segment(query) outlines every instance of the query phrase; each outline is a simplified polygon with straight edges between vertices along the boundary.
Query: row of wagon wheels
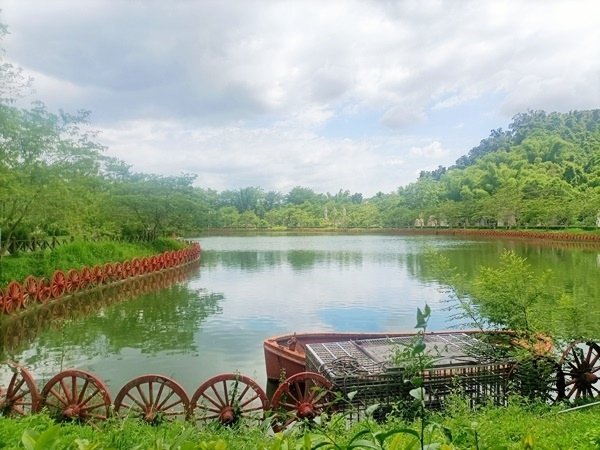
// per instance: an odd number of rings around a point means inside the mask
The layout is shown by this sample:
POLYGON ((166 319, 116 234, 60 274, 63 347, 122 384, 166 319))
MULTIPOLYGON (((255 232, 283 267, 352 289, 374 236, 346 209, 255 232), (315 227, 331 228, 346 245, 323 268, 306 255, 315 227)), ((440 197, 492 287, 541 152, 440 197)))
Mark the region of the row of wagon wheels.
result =
POLYGON ((312 419, 333 405, 332 384, 320 374, 308 372, 294 375, 283 382, 275 392, 270 402, 262 388, 252 378, 236 373, 226 373, 210 378, 199 386, 190 398, 185 391, 176 381, 166 376, 151 374, 139 376, 128 382, 118 393, 113 402, 105 384, 93 374, 85 371, 72 369, 61 372, 49 380, 40 391, 28 370, 14 363, 5 363, 12 372, 8 385, 0 389, 0 414, 7 416, 23 416, 45 409, 51 417, 58 421, 90 422, 107 419, 114 414, 120 417, 136 418, 152 424, 176 420, 190 420, 200 423, 215 422, 225 426, 243 423, 251 425, 260 423, 273 411, 273 426, 277 431, 300 419, 312 419))
MULTIPOLYGON (((133 379, 120 389, 113 402, 105 384, 93 374, 80 370, 68 370, 61 372, 49 380, 39 392, 30 373, 24 368, 13 363, 5 363, 13 373, 6 388, 0 388, 0 414, 17 416, 36 412, 44 408, 57 420, 86 422, 107 419, 113 413, 120 417, 134 417, 151 424, 180 419, 198 422, 214 422, 223 425, 233 425, 242 422, 256 425, 269 416, 276 432, 296 422, 313 419, 325 411, 334 410, 340 397, 334 393, 334 385, 322 375, 312 372, 303 372, 289 377, 278 386, 270 401, 261 387, 249 377, 236 373, 220 374, 202 383, 190 398, 176 380, 160 375, 144 375, 133 379)), ((600 347, 595 343, 585 343, 575 342, 568 346, 561 356, 562 380, 565 398, 570 401, 596 397, 600 392, 596 385, 600 368, 600 347)))
POLYGON ((9 314, 25 308, 31 303, 46 303, 50 300, 54 300, 67 295, 72 295, 87 289, 120 281, 137 276, 144 275, 185 264, 195 260, 199 257, 201 250, 199 243, 194 243, 185 249, 174 251, 167 251, 157 255, 129 260, 123 262, 109 263, 92 267, 84 267, 80 270, 71 269, 66 272, 59 270, 55 271, 50 280, 28 276, 22 283, 12 280, 3 292, 0 288, 0 313, 9 314))

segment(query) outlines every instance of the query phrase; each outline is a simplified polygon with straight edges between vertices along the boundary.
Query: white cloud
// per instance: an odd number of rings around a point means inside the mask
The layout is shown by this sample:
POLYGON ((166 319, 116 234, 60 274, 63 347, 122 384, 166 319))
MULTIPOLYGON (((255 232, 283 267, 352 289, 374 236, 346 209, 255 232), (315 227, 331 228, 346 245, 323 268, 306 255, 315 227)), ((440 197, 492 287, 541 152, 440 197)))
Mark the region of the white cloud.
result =
POLYGON ((434 141, 429 144, 424 146, 418 147, 410 147, 410 154, 416 156, 422 157, 428 159, 439 159, 449 154, 448 150, 443 148, 442 144, 438 141, 434 141))
POLYGON ((414 180, 414 171, 389 173, 389 181, 375 167, 391 167, 388 161, 405 159, 412 146, 444 165, 470 150, 463 147, 458 155, 443 151, 443 145, 454 148, 445 132, 461 142, 477 143, 493 128, 505 126, 511 116, 528 109, 567 110, 599 107, 600 101, 600 8, 595 0, 552 1, 410 1, 382 2, 365 0, 299 1, 190 2, 185 0, 132 2, 118 0, 58 1, 4 0, 1 19, 13 33, 4 40, 8 58, 36 76, 37 96, 53 109, 91 109, 111 148, 141 170, 180 172, 195 168, 218 189, 240 179, 254 185, 317 184, 328 189, 365 185, 377 190, 414 180), (487 105, 485 114, 507 122, 482 123, 477 135, 457 136, 456 123, 465 120, 452 114, 485 103, 492 96, 495 103, 487 105), (349 142, 320 132, 341 118, 349 124, 349 142), (216 165, 229 167, 228 173, 202 169, 216 165), (425 148, 422 142, 439 142, 439 148, 425 148), (368 127, 361 122, 366 115, 375 119, 368 127), (353 130, 366 130, 359 139, 353 130), (265 176, 265 167, 278 176, 265 176), (319 164, 336 166, 335 171, 319 164), (335 160, 336 153, 347 160, 335 160))

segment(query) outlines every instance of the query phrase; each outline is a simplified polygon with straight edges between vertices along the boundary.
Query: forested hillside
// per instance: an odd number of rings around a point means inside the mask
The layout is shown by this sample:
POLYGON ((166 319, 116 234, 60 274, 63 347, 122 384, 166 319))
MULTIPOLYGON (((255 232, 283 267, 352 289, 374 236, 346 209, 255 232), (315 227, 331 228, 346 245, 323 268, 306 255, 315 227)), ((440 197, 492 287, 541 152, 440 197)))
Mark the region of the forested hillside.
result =
POLYGON ((193 174, 170 177, 132 172, 130 167, 122 161, 106 156, 87 122, 89 113, 52 113, 39 101, 26 109, 17 107, 15 101, 28 84, 18 68, 4 61, 0 66, 0 234, 3 250, 9 240, 53 235, 115 237, 193 233, 208 228, 289 228, 310 227, 333 228, 357 227, 376 228, 425 226, 547 227, 554 226, 596 226, 600 212, 600 110, 553 113, 534 111, 517 115, 507 130, 495 130, 449 168, 440 167, 432 172, 423 172, 418 180, 391 193, 380 193, 368 199, 361 194, 342 190, 336 193, 316 193, 309 187, 297 186, 287 193, 265 192, 261 187, 247 187, 236 190, 219 192, 211 189, 193 174))
POLYGON ((492 226, 595 226, 600 210, 600 110, 567 112, 566 114, 534 111, 517 115, 509 126, 509 130, 493 130, 490 135, 448 169, 440 167, 437 171, 422 173, 418 181, 398 191, 399 203, 406 208, 407 225, 411 221, 410 210, 418 211, 418 216, 431 223, 445 223, 451 226, 473 225, 492 226))

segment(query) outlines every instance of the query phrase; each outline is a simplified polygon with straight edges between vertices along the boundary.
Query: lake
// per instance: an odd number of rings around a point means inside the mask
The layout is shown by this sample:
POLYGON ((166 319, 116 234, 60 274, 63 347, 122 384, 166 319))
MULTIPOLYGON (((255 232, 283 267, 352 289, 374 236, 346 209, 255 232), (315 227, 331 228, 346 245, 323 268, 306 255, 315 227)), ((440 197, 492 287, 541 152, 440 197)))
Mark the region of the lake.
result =
MULTIPOLYGON (((414 329, 417 308, 427 304, 433 309, 430 330, 447 329, 455 325, 449 320, 448 295, 429 274, 423 252, 432 248, 447 256, 460 271, 472 276, 480 266, 495 265, 503 249, 510 249, 527 258, 536 271, 552 270, 551 282, 555 288, 578 299, 578 304, 561 318, 561 328, 600 334, 600 276, 600 248, 567 246, 556 243, 466 239, 431 236, 373 235, 286 235, 200 238, 203 249, 201 261, 170 285, 147 292, 140 288, 111 297, 75 298, 61 306, 68 319, 44 311, 45 319, 34 327, 35 317, 23 319, 23 339, 16 328, 4 330, 5 354, 30 369, 40 384, 62 369, 77 368, 90 371, 106 382, 113 396, 130 379, 146 373, 157 373, 175 378, 191 394, 206 379, 222 372, 240 372, 253 378, 264 387, 266 379, 263 359, 262 340, 269 336, 297 331, 397 331, 414 329)), ((556 313, 562 305, 552 304, 547 309, 556 313)))

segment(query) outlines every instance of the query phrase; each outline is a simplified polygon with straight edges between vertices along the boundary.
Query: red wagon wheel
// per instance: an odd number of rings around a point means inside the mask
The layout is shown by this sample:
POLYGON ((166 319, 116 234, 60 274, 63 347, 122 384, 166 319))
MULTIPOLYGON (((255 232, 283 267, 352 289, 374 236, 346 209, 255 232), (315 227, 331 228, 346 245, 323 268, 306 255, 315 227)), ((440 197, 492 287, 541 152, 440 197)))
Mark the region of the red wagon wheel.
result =
POLYGON ((260 386, 250 378, 243 375, 232 373, 224 373, 209 379, 198 388, 191 399, 190 408, 190 413, 195 420, 202 421, 217 421, 223 425, 235 425, 242 420, 255 424, 262 422, 269 404, 267 396, 260 386))
POLYGON ((81 283, 81 277, 79 272, 75 269, 70 269, 66 275, 66 282, 65 289, 67 293, 72 294, 78 291, 80 287, 81 283))
POLYGON ((134 275, 131 262, 128 260, 123 263, 123 276, 124 278, 128 278, 134 275))
POLYGON ((39 411, 40 399, 40 395, 33 378, 28 370, 12 362, 4 362, 2 365, 2 379, 8 381, 8 384, 0 386, 0 415, 5 416, 21 416, 39 411))
POLYGON ((90 285, 92 281, 92 274, 90 269, 86 266, 84 266, 81 270, 81 289, 84 289, 90 285))
MULTIPOLYGON (((568 400, 589 399, 597 396, 600 392, 600 386, 598 374, 600 370, 600 346, 594 342, 572 342, 563 353, 560 362, 561 370, 564 377, 564 387, 559 380, 559 389, 564 389, 564 398, 568 400)), ((559 397, 563 397, 560 392, 559 397)))
POLYGON ((135 275, 136 276, 141 274, 142 268, 142 264, 140 259, 138 258, 133 258, 132 261, 132 267, 133 275, 135 275))
POLYGON ((173 265, 173 252, 169 251, 165 253, 165 257, 166 263, 168 267, 172 267, 173 265))
POLYGON ((93 281, 96 285, 100 285, 104 283, 106 279, 104 271, 102 267, 98 265, 96 265, 91 269, 93 281))
POLYGON ((30 275, 24 280, 23 285, 23 290, 24 294, 23 305, 26 306, 29 301, 36 301, 37 297, 37 294, 39 287, 38 285, 39 283, 36 277, 30 275))
POLYGON ((151 374, 138 377, 130 381, 120 390, 115 399, 115 411, 123 415, 130 414, 152 424, 157 424, 161 422, 186 418, 189 405, 189 399, 183 388, 175 381, 165 376, 151 374))
POLYGON ((62 271, 58 270, 54 272, 52 277, 51 290, 51 294, 52 298, 57 299, 64 295, 66 287, 66 276, 62 271))
POLYGON ((104 273, 107 281, 111 281, 114 280, 114 268, 112 264, 110 263, 106 263, 103 268, 104 273))
POLYGON ((4 297, 4 312, 8 314, 15 310, 20 309, 23 304, 23 291, 20 283, 15 281, 11 281, 8 285, 5 292, 4 297))
POLYGON ((275 431, 279 431, 297 421, 304 420, 312 420, 324 412, 333 410, 335 401, 335 397, 332 391, 333 386, 331 382, 321 375, 317 373, 309 372, 301 372, 286 379, 276 390, 272 397, 271 404, 274 415, 273 427, 275 431))
POLYGON ((150 262, 150 270, 152 271, 156 271, 158 267, 158 261, 156 256, 154 255, 149 258, 150 262))
POLYGON ((36 300, 40 303, 44 304, 48 301, 51 296, 51 288, 49 283, 46 278, 41 278, 38 283, 38 289, 36 297, 36 300))
POLYGON ((4 313, 4 301, 5 295, 3 290, 1 288, 0 291, 0 312, 4 313))
POLYGON ((122 263, 118 262, 114 264, 114 278, 117 280, 122 280, 124 276, 123 267, 122 263))
POLYGON ((104 420, 108 418, 110 412, 111 400, 107 389, 103 382, 92 374, 81 370, 66 370, 51 378, 42 390, 42 405, 46 407, 50 415, 59 420, 70 420, 83 422, 97 420, 104 420))

